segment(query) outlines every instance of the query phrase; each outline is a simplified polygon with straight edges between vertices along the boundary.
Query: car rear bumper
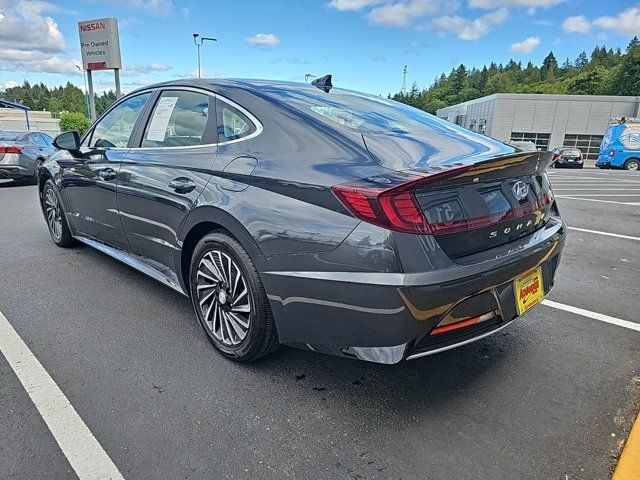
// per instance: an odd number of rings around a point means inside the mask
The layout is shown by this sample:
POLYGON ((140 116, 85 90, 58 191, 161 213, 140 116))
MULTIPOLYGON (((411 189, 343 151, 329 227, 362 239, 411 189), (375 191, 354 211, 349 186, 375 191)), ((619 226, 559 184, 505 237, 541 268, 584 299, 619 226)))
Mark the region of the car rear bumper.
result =
POLYGON ((518 241, 464 258, 465 262, 427 272, 415 273, 321 272, 266 272, 262 275, 277 325, 280 341, 285 344, 316 351, 383 363, 396 363, 404 359, 435 353, 479 339, 501 329, 518 317, 513 284, 515 278, 536 268, 541 267, 544 293, 551 291, 567 229, 560 217, 553 217, 545 227, 518 241), (437 335, 430 335, 434 328, 446 318, 464 318, 477 316, 493 311, 496 316, 485 322, 437 335))
POLYGON ((555 164, 556 167, 565 168, 582 168, 585 162, 581 161, 575 162, 563 161, 557 160, 555 164))
POLYGON ((21 178, 26 176, 30 176, 33 174, 26 168, 21 166, 15 165, 0 165, 0 179, 16 179, 21 178))

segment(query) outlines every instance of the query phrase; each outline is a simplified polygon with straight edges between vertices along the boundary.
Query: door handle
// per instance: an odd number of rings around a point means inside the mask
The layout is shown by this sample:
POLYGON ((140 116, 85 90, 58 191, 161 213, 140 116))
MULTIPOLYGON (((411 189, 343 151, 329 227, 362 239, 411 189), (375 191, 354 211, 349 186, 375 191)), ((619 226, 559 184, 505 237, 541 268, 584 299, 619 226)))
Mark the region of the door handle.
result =
POLYGON ((182 194, 188 193, 196 188, 196 184, 191 179, 184 177, 180 177, 173 180, 169 183, 169 187, 173 189, 176 192, 182 194))
POLYGON ((115 179, 116 177, 116 171, 111 168, 106 168, 99 171, 98 174, 100 178, 106 181, 110 181, 115 179))

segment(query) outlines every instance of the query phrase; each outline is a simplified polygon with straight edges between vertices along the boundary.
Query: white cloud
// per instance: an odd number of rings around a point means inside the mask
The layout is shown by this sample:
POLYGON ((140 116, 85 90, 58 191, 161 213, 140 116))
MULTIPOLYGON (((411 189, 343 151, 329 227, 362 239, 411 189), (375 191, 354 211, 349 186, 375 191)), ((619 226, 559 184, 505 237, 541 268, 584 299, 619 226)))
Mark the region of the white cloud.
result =
POLYGON ((11 80, 3 82, 0 82, 0 91, 4 91, 9 88, 13 88, 19 86, 19 83, 15 81, 11 80))
POLYGON ((56 6, 46 2, 21 0, 14 4, 0 0, 0 9, 3 13, 0 19, 0 43, 3 48, 12 48, 29 50, 34 49, 44 52, 61 52, 66 49, 65 42, 56 22, 50 17, 42 14, 56 10, 56 6))
POLYGON ((383 3, 388 0, 331 0, 327 5, 330 7, 340 11, 354 11, 362 9, 362 8, 372 6, 383 3))
POLYGON ((275 47, 281 43, 280 39, 275 35, 270 33, 268 34, 263 33, 259 33, 252 36, 245 38, 245 41, 250 44, 259 48, 268 49, 275 47))
POLYGON ((45 14, 57 10, 56 5, 43 1, 22 0, 15 2, 0 0, 0 46, 0 69, 11 71, 45 72, 71 74, 80 74, 75 67, 81 60, 57 54, 63 54, 68 50, 63 36, 54 19, 45 14))
POLYGON ((607 30, 612 30, 616 32, 630 36, 636 35, 640 35, 640 7, 633 7, 625 10, 615 17, 603 16, 594 20, 593 24, 607 30))
POLYGON ((569 17, 563 22, 562 26, 565 32, 570 33, 577 33, 586 34, 590 32, 591 28, 591 23, 582 15, 569 17))
POLYGON ((466 40, 477 40, 488 33, 496 26, 505 22, 508 16, 508 11, 505 7, 489 13, 472 20, 456 16, 450 16, 446 15, 434 19, 429 26, 441 34, 455 34, 459 39, 466 40))
POLYGON ((75 66, 83 64, 80 59, 51 55, 34 50, 30 51, 14 49, 0 49, 0 69, 10 71, 57 73, 72 75, 81 75, 75 66))
POLYGON ((160 63, 152 63, 148 64, 125 64, 121 72, 125 75, 136 75, 146 73, 154 72, 167 71, 172 69, 172 67, 168 65, 160 63))
POLYGON ((557 5, 566 1, 567 0, 469 0, 469 7, 471 8, 492 9, 500 7, 527 7, 531 9, 542 8, 548 8, 557 5))
POLYGON ((420 18, 455 11, 460 7, 458 1, 436 0, 401 0, 387 3, 372 10, 366 15, 372 23, 383 26, 394 27, 400 27, 408 25, 420 18))
POLYGON ((172 12, 174 7, 173 0, 132 0, 131 4, 133 7, 142 9, 146 11, 150 14, 154 16, 161 17, 165 17, 169 16, 172 12))
POLYGON ((527 54, 532 52, 540 43, 540 37, 529 37, 521 42, 513 43, 510 48, 511 52, 527 54))

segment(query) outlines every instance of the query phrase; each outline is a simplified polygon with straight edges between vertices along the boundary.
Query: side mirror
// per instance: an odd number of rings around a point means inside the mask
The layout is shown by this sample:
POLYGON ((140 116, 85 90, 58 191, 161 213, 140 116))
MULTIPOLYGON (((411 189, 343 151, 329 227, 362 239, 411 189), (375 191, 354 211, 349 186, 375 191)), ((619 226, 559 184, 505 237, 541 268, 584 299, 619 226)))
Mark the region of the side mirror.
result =
POLYGON ((78 150, 80 147, 80 134, 76 131, 67 131, 62 133, 55 137, 53 141, 53 145, 58 149, 63 150, 78 150))

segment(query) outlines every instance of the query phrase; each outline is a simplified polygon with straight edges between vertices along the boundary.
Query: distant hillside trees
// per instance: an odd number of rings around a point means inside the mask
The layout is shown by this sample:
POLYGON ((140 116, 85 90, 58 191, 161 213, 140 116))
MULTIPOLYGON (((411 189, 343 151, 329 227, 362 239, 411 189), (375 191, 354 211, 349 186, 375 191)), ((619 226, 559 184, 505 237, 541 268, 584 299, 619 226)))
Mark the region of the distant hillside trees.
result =
MULTIPOLYGON (((7 88, 4 92, 0 92, 0 98, 28 106, 33 110, 44 110, 52 112, 55 116, 65 112, 74 112, 86 115, 87 110, 86 103, 86 97, 82 90, 69 82, 65 86, 55 87, 48 87, 42 83, 31 85, 26 79, 21 86, 7 88)), ((98 115, 104 112, 116 99, 115 92, 110 90, 98 95, 94 95, 96 106, 96 111, 98 115)))
POLYGON ((408 92, 401 92, 388 96, 394 99, 432 113, 440 108, 496 93, 540 93, 563 94, 640 95, 640 41, 635 36, 624 51, 596 46, 589 57, 583 50, 573 62, 568 58, 560 64, 552 51, 545 57, 541 65, 537 66, 530 62, 525 65, 512 59, 506 65, 493 63, 481 68, 469 68, 463 65, 453 68, 449 74, 440 74, 428 88, 421 89, 415 82, 408 92))

